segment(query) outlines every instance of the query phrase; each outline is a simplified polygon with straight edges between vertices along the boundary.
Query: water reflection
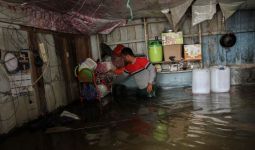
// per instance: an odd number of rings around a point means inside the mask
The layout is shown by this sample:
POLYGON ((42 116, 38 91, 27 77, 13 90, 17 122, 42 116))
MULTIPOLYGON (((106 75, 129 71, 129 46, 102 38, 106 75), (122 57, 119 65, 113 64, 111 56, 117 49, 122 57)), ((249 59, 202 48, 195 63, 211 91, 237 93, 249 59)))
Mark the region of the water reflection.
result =
POLYGON ((229 93, 213 93, 209 95, 193 95, 193 103, 194 109, 196 113, 207 114, 214 114, 223 113, 227 113, 231 112, 230 95, 229 93))
MULTIPOLYGON (((93 150, 97 149, 142 150, 157 150, 180 149, 214 150, 217 149, 238 149, 242 150, 253 149, 255 141, 255 103, 254 99, 255 95, 255 86, 245 87, 247 88, 233 87, 229 93, 213 93, 209 95, 191 95, 191 89, 171 89, 168 91, 162 91, 160 96, 155 99, 147 100, 140 100, 135 97, 126 97, 117 103, 113 103, 112 108, 109 112, 105 113, 101 122, 105 125, 98 128, 92 128, 88 130, 51 135, 47 140, 51 140, 53 149, 59 149, 64 150, 69 149, 89 149, 93 150), (78 145, 76 148, 72 145, 78 145)), ((95 122, 94 125, 100 125, 100 122, 95 122)), ((83 123, 82 126, 88 126, 88 123, 83 123)))
MULTIPOLYGON (((255 138, 255 132, 248 133, 248 130, 253 131, 248 128, 245 130, 238 128, 241 126, 234 119, 238 117, 243 118, 243 117, 232 112, 231 102, 231 93, 214 93, 207 95, 192 95, 188 93, 182 94, 184 91, 180 89, 168 92, 164 91, 166 94, 161 96, 161 100, 141 106, 138 110, 137 117, 138 115, 140 120, 128 127, 137 126, 142 122, 146 122, 148 126, 141 127, 144 129, 149 129, 145 135, 135 131, 137 134, 142 135, 142 141, 140 138, 140 143, 138 142, 136 146, 140 146, 140 149, 144 149, 142 145, 150 143, 160 143, 157 148, 160 149, 166 146, 169 149, 175 148, 182 149, 188 149, 192 148, 199 149, 228 149, 230 148, 243 149, 239 147, 242 147, 249 149, 249 145, 255 138), (238 142, 233 142, 242 139, 248 146, 243 146, 246 144, 241 144, 238 142), (246 137, 253 137, 252 140, 246 137)), ((240 112, 241 110, 237 108, 234 110, 240 112)), ((255 112, 252 110, 252 114, 254 117, 255 112)), ((145 149, 156 149, 151 147, 145 149)), ((238 99, 243 99, 240 97, 235 97, 238 99)), ((136 147, 131 147, 134 149, 139 149, 136 147)))

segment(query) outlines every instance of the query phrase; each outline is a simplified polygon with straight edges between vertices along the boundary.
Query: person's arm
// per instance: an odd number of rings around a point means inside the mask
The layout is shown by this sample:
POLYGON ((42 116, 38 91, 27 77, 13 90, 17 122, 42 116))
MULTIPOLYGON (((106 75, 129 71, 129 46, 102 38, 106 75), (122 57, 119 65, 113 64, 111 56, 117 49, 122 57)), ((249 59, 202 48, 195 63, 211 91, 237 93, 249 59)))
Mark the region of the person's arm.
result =
POLYGON ((115 70, 114 69, 114 74, 117 75, 115 79, 113 80, 113 84, 119 84, 123 82, 128 79, 129 74, 127 74, 129 73, 125 71, 125 67, 121 68, 119 68, 115 70))
POLYGON ((155 67, 151 64, 150 63, 147 69, 149 72, 149 79, 147 87, 147 92, 150 93, 151 92, 153 88, 153 84, 156 76, 156 72, 155 67))
POLYGON ((124 72, 125 68, 123 66, 122 68, 118 68, 113 71, 114 73, 114 74, 118 75, 122 75, 124 72))
POLYGON ((120 75, 127 76, 130 74, 126 71, 125 67, 121 68, 118 68, 114 70, 113 71, 115 75, 120 75))
POLYGON ((150 63, 147 69, 149 72, 149 82, 147 83, 153 84, 154 80, 155 82, 156 72, 155 67, 151 64, 150 63))

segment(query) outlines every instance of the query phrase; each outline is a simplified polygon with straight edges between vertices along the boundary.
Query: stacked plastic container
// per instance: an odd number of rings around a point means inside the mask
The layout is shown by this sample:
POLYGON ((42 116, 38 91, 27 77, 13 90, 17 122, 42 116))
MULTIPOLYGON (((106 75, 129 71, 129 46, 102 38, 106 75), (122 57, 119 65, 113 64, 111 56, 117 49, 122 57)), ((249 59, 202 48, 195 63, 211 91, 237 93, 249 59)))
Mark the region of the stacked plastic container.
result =
POLYGON ((225 92, 229 92, 230 88, 230 68, 225 66, 215 66, 210 68, 211 76, 211 91, 214 92, 218 93, 225 92))
POLYGON ((210 93, 210 70, 208 69, 193 69, 192 76, 192 93, 195 94, 206 94, 210 93))
POLYGON ((211 91, 217 93, 229 92, 230 88, 230 71, 229 67, 223 66, 214 66, 209 69, 194 69, 192 73, 192 93, 195 94, 209 94, 210 92, 211 91))

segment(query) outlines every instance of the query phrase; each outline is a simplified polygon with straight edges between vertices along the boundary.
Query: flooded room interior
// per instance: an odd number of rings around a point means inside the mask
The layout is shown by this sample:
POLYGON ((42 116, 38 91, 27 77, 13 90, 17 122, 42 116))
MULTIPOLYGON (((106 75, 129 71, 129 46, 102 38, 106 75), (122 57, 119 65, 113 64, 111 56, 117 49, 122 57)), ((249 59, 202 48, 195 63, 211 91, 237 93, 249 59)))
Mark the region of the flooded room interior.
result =
POLYGON ((0 150, 99 150, 103 149, 118 150, 253 150, 255 141, 255 8, 255 1, 251 0, 61 0, 0 0, 0 150))

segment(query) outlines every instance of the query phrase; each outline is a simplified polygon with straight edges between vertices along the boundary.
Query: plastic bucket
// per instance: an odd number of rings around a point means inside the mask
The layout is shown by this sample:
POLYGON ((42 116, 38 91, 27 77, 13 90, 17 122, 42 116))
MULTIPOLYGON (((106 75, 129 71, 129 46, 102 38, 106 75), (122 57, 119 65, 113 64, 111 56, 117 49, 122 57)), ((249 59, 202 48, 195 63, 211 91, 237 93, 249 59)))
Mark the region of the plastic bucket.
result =
POLYGON ((89 69, 85 68, 81 69, 78 73, 77 76, 79 80, 79 81, 84 82, 93 82, 93 71, 89 69))

